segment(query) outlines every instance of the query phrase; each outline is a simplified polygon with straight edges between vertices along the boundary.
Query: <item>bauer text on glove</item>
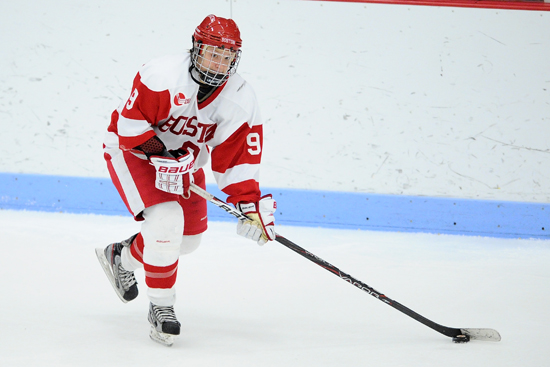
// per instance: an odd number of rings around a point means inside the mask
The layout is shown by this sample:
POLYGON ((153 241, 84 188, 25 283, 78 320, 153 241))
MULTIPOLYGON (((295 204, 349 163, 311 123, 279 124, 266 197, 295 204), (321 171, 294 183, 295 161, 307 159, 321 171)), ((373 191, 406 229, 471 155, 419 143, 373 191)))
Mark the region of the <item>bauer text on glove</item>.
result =
MULTIPOLYGON (((194 164, 194 156, 185 151, 184 154, 175 157, 151 156, 150 159, 156 170, 156 174, 155 187, 160 190, 170 193, 183 195, 185 199, 190 197, 190 185, 193 181, 192 175, 194 164)), ((178 151, 177 152, 182 153, 182 151, 178 151)))
POLYGON ((274 240, 276 236, 274 225, 274 215, 276 208, 276 203, 270 194, 264 196, 257 202, 241 202, 237 204, 237 209, 247 216, 250 220, 239 220, 237 227, 237 234, 256 241, 259 245, 263 245, 269 240, 274 240))

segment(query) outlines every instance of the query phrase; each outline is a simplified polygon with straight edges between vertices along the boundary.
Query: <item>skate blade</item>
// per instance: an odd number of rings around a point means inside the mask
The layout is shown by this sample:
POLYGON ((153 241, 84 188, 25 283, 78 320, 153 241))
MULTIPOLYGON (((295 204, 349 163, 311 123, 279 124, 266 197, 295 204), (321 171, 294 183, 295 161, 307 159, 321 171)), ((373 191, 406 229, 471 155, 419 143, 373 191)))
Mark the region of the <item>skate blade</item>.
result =
POLYGON ((165 333, 159 332, 152 326, 151 325, 150 333, 150 337, 152 340, 164 345, 170 347, 173 345, 175 336, 171 334, 167 334, 165 333))
POLYGON ((97 258, 112 286, 115 291, 115 292, 122 302, 127 303, 128 301, 124 299, 117 289, 115 279, 110 267, 110 265, 104 254, 104 249, 100 248, 96 248, 95 251, 97 258))

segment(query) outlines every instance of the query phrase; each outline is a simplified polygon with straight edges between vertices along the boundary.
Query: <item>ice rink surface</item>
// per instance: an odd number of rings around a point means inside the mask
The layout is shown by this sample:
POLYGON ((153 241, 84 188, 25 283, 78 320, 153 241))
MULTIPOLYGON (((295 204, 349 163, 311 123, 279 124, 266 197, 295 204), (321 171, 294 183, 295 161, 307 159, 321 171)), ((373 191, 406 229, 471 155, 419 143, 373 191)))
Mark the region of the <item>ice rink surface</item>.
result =
POLYGON ((4 294, 0 316, 0 366, 134 366, 264 366, 500 366, 548 366, 550 354, 546 337, 550 326, 550 241, 501 239, 443 235, 357 231, 277 226, 279 233, 374 288, 435 322, 452 327, 485 327, 497 329, 502 335, 502 342, 473 342, 459 345, 354 287, 278 243, 271 243, 261 247, 236 235, 233 222, 211 222, 198 251, 180 258, 176 312, 182 324, 182 334, 170 349, 150 340, 143 272, 135 273, 142 293, 135 301, 124 304, 117 298, 95 257, 94 249, 125 238, 137 231, 140 226, 129 217, 30 212, 0 210, 1 255, 0 260, 1 288, 4 294))

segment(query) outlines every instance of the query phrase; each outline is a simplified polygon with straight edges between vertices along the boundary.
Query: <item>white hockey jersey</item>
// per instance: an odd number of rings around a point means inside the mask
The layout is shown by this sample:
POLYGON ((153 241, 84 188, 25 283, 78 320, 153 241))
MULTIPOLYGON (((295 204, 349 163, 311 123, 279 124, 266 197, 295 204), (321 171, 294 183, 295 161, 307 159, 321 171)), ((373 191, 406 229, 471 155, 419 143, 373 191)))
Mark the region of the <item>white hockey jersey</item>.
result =
POLYGON ((190 55, 186 53, 156 59, 144 65, 135 77, 130 97, 119 106, 113 113, 104 144, 106 153, 112 156, 139 146, 155 135, 163 142, 168 150, 185 149, 194 155, 196 168, 204 167, 210 154, 212 169, 219 188, 229 196, 227 202, 235 203, 242 201, 257 201, 261 196, 259 185, 259 171, 262 152, 263 137, 262 126, 257 100, 254 92, 250 85, 238 74, 231 76, 225 84, 217 88, 214 93, 200 104, 197 99, 199 85, 189 76, 190 55))

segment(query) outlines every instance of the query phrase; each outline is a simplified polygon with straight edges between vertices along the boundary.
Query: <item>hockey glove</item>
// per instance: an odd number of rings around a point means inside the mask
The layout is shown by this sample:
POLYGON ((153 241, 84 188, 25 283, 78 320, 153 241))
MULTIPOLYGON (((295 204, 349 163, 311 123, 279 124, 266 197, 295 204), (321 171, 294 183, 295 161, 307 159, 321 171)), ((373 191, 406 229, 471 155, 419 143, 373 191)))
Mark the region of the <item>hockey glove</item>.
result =
POLYGON ((241 202, 236 205, 237 209, 247 216, 250 220, 239 220, 237 227, 237 233, 242 236, 257 241, 258 245, 263 245, 269 240, 271 241, 275 239, 276 235, 274 227, 274 213, 276 209, 276 203, 271 194, 263 196, 258 202, 241 202))
POLYGON ((193 181, 192 173, 194 165, 194 158, 192 154, 181 150, 169 152, 177 157, 153 156, 150 157, 150 161, 154 166, 156 170, 155 188, 169 193, 182 195, 187 200, 190 196, 190 185, 193 181))

